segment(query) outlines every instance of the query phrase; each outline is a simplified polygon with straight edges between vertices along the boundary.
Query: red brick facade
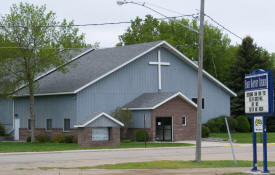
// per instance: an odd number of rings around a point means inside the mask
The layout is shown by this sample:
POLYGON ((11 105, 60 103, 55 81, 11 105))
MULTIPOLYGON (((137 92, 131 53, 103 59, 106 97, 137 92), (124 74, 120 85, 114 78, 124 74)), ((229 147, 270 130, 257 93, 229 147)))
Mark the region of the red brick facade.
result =
POLYGON ((172 115, 173 127, 173 141, 192 140, 196 139, 195 138, 196 132, 196 113, 197 109, 189 103, 179 97, 175 97, 175 98, 169 101, 155 109, 151 111, 151 131, 150 135, 152 136, 152 141, 155 141, 156 131, 156 118, 159 117, 171 117, 172 115), (186 117, 186 126, 182 126, 182 119, 185 115, 186 117))
POLYGON ((119 146, 120 144, 120 128, 116 127, 114 127, 110 128, 109 135, 109 141, 92 141, 92 128, 90 127, 87 127, 83 128, 79 128, 78 141, 78 145, 81 146, 85 147, 92 146, 119 146))
MULTIPOLYGON (((189 103, 179 97, 175 97, 164 104, 151 111, 151 128, 146 128, 150 136, 150 141, 155 141, 156 135, 156 118, 159 117, 172 117, 173 127, 172 135, 173 141, 192 140, 196 139, 195 138, 196 132, 196 113, 197 109, 189 103), (182 119, 185 115, 186 117, 186 126, 182 126, 182 119)), ((138 128, 130 128, 129 127, 127 136, 130 138, 134 138, 134 134, 135 132, 138 128)))
MULTIPOLYGON (((35 135, 44 134, 45 134, 51 139, 53 139, 55 135, 60 134, 77 136, 78 138, 78 146, 88 147, 91 146, 104 146, 108 145, 115 146, 119 146, 120 144, 120 128, 110 128, 110 140, 108 141, 92 141, 92 128, 88 127, 84 127, 86 128, 69 129, 71 130, 64 132, 62 128, 54 128, 50 131, 47 131, 43 128, 36 128, 35 131, 35 135)), ((28 136, 32 135, 31 134, 31 131, 25 128, 20 128, 19 133, 19 140, 22 141, 26 141, 28 136)))
MULTIPOLYGON (((60 134, 69 135, 78 136, 78 129, 70 129, 69 131, 65 131, 64 133, 63 128, 54 128, 50 131, 46 131, 45 128, 36 128, 35 131, 35 135, 43 134, 47 135, 50 139, 53 139, 55 135, 60 134)), ((20 128, 19 131, 19 140, 22 141, 26 141, 28 136, 31 136, 31 131, 26 128, 20 128)))

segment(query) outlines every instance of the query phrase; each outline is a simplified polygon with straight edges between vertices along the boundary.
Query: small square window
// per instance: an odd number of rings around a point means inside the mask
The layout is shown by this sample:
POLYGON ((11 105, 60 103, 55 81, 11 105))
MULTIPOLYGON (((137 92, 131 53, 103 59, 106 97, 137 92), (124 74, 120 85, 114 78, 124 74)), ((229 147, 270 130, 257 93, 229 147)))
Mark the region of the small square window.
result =
POLYGON ((64 119, 64 131, 69 131, 70 127, 70 119, 64 119))
POLYGON ((186 116, 182 117, 182 125, 185 126, 186 126, 186 116))
POLYGON ((47 131, 51 131, 52 129, 52 119, 46 119, 46 129, 47 131))

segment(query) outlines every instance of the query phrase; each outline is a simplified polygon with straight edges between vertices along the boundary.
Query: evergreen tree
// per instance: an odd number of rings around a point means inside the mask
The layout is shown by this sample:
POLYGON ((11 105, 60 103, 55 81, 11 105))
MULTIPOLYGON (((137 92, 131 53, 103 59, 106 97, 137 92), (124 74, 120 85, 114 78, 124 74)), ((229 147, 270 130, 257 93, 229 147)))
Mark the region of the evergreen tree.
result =
POLYGON ((237 116, 244 115, 245 112, 244 107, 245 109, 244 98, 244 80, 245 74, 248 74, 257 69, 261 69, 268 70, 272 69, 272 61, 271 56, 267 51, 260 47, 259 47, 254 43, 252 38, 248 36, 248 37, 244 38, 241 45, 239 47, 237 53, 235 62, 231 65, 230 70, 229 76, 227 84, 229 88, 236 92, 238 96, 231 99, 231 113, 233 116, 237 116))

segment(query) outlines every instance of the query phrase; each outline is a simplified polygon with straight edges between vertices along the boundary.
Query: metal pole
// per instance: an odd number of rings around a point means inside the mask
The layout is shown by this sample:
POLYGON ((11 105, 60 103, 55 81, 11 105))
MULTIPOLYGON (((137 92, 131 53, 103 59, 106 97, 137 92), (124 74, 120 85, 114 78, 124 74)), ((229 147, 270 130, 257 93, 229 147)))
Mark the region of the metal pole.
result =
POLYGON ((196 161, 199 162, 201 161, 201 129, 202 111, 202 79, 203 57, 203 51, 204 25, 204 0, 201 0, 200 15, 200 35, 199 44, 200 42, 199 49, 199 59, 198 78, 198 96, 197 105, 198 103, 197 112, 197 118, 196 135, 196 161))
POLYGON ((263 165, 264 163, 263 168, 263 173, 269 173, 269 171, 267 167, 267 143, 266 128, 266 118, 267 117, 263 116, 263 165))
POLYGON ((146 132, 145 127, 146 129, 146 115, 144 113, 144 145, 146 149, 146 140, 147 140, 145 132, 146 132))
POLYGON ((234 150, 232 142, 231 134, 230 133, 230 129, 228 124, 227 117, 225 117, 225 121, 228 133, 229 140, 231 147, 233 157, 235 164, 237 164, 237 160, 236 159, 234 150))
POLYGON ((253 169, 252 167, 251 171, 257 171, 257 145, 256 134, 254 129, 255 125, 254 126, 255 122, 254 116, 255 117, 254 115, 252 118, 252 128, 253 144, 253 169))

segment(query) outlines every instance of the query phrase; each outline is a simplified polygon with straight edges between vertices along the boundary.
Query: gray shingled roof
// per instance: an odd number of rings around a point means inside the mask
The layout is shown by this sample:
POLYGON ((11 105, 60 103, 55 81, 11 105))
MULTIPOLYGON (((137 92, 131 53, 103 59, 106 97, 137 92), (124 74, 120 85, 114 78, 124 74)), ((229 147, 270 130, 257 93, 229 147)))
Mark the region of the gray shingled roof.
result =
MULTIPOLYGON (((84 127, 99 119, 99 118, 104 116, 105 117, 109 119, 113 122, 117 124, 117 125, 124 126, 124 124, 119 121, 106 113, 102 112, 96 112, 92 114, 85 119, 81 121, 77 122, 77 124, 73 126, 76 127, 84 127)), ((106 126, 106 123, 103 124, 106 126)))
POLYGON ((160 103, 164 101, 170 97, 176 94, 175 92, 159 92, 157 93, 144 93, 136 98, 135 99, 124 106, 123 107, 123 108, 134 109, 141 109, 139 108, 147 109, 151 109, 160 103))
POLYGON ((102 113, 100 112, 96 112, 92 114, 83 120, 77 122, 76 125, 83 125, 92 119, 102 113))
MULTIPOLYGON (((152 42, 125 46, 110 48, 94 50, 87 53, 78 58, 67 65, 68 69, 68 72, 64 74, 64 73, 57 71, 51 73, 38 80, 39 85, 34 94, 66 93, 71 93, 103 75, 132 59, 151 48, 162 42, 163 41, 155 41, 157 42, 152 42)), ((21 95, 27 95, 28 91, 26 89, 22 89, 16 94, 21 95)))

